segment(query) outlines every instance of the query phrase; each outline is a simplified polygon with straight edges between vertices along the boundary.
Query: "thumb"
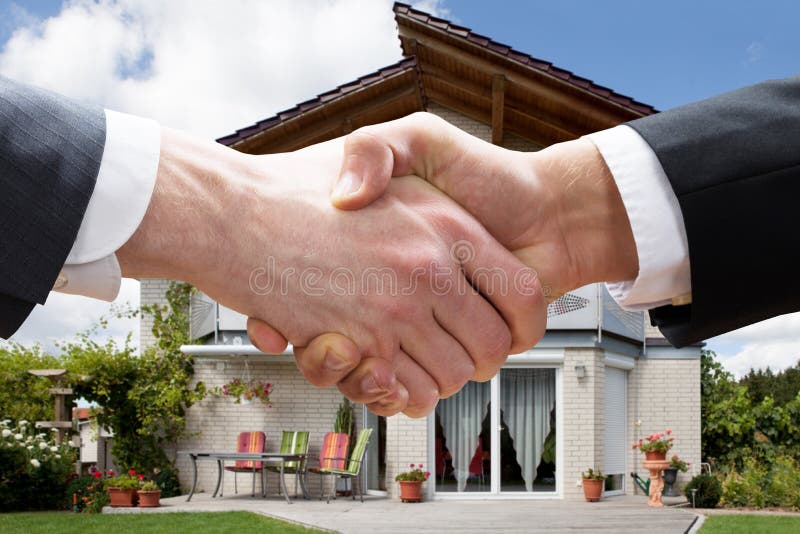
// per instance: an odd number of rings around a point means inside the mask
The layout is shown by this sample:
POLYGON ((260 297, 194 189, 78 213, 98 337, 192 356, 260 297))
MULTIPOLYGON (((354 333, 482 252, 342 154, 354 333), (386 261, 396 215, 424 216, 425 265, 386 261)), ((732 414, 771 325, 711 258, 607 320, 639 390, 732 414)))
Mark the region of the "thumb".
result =
POLYGON ((340 173, 331 195, 332 202, 335 207, 345 210, 355 210, 360 209, 372 203, 384 193, 392 176, 394 165, 394 154, 390 146, 378 137, 363 130, 357 130, 345 138, 344 145, 344 151, 340 173))

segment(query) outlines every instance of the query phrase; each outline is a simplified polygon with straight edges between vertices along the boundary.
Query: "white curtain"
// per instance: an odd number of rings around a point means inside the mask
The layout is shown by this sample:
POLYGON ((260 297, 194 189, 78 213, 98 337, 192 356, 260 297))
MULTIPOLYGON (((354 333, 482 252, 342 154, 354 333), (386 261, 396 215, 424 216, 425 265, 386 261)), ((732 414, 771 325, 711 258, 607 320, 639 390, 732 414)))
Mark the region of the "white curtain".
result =
POLYGON ((464 492, 469 476, 469 466, 476 449, 481 431, 483 421, 487 414, 490 401, 490 386, 489 382, 483 383, 469 382, 458 393, 439 402, 436 409, 442 426, 447 448, 451 455, 458 491, 464 492))
POLYGON ((550 432, 551 413, 555 404, 555 372, 551 369, 503 369, 500 376, 501 409, 516 451, 517 461, 521 467, 523 478, 528 492, 532 492, 537 468, 540 463, 546 437, 550 432))

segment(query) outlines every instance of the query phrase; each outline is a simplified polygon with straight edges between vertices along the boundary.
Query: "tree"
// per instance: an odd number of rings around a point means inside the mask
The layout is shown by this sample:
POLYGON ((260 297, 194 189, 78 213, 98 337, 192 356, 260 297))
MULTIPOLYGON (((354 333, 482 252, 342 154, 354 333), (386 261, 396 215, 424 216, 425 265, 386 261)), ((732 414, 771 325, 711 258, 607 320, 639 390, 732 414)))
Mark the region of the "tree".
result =
POLYGON ((48 421, 54 418, 54 407, 53 396, 47 391, 52 385, 51 381, 32 375, 28 371, 32 369, 53 368, 61 367, 60 359, 44 353, 38 345, 30 348, 14 343, 8 343, 0 349, 0 418, 15 421, 25 420, 30 421, 48 421))

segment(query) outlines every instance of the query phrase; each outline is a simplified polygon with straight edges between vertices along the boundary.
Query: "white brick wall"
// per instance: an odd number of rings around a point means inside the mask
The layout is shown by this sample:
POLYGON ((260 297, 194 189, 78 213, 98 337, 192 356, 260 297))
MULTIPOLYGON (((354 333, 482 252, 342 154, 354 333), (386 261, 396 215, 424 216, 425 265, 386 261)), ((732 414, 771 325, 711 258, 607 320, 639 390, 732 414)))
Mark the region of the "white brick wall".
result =
MULTIPOLYGON (((632 423, 630 429, 630 443, 632 444, 640 438, 652 433, 671 429, 676 438, 675 446, 668 456, 675 454, 692 463, 689 473, 679 475, 679 485, 685 484, 694 474, 699 474, 701 457, 700 359, 657 359, 639 358, 635 367, 629 374, 629 411, 631 422, 641 421, 641 427, 637 430, 632 423)), ((637 450, 631 449, 629 463, 632 471, 637 471, 646 478, 646 472, 640 467, 644 456, 637 450)), ((628 493, 634 493, 634 485, 628 484, 628 493)))
MULTIPOLYGON (((386 455, 386 483, 389 494, 397 498, 399 489, 394 477, 400 472, 409 470, 411 464, 423 464, 426 470, 435 471, 428 465, 427 428, 427 418, 413 419, 401 414, 387 418, 386 455)), ((428 490, 424 486, 423 491, 428 490)))
MULTIPOLYGON (((140 279, 140 306, 156 304, 164 306, 167 305, 166 294, 170 281, 165 279, 140 279)), ((142 314, 140 318, 140 349, 143 350, 147 347, 154 344, 156 340, 152 334, 152 317, 148 314, 142 314)))
MULTIPOLYGON (((237 434, 243 431, 264 431, 267 439, 266 448, 272 451, 279 450, 282 430, 310 431, 309 442, 310 466, 317 465, 324 434, 333 430, 336 412, 343 397, 336 388, 317 388, 308 384, 293 363, 270 363, 267 356, 251 360, 249 364, 250 377, 255 380, 264 380, 273 384, 272 409, 257 401, 248 405, 236 404, 233 400, 222 397, 211 397, 191 407, 187 413, 187 430, 192 436, 178 444, 178 450, 235 451, 237 434)), ((209 387, 220 386, 233 378, 245 376, 245 365, 240 356, 227 361, 198 359, 195 365, 195 380, 204 382, 209 387)), ((216 481, 216 465, 212 462, 199 462, 197 491, 212 492, 216 481)), ((191 484, 191 465, 188 457, 180 456, 177 463, 182 486, 187 487, 191 484)), ((316 495, 320 490, 320 477, 309 474, 309 491, 316 495)), ((239 491, 250 492, 251 477, 239 475, 239 491)), ((234 493, 234 479, 231 473, 226 473, 224 493, 234 493)), ((354 405, 357 430, 362 427, 363 405, 354 405)), ((275 492, 278 487, 277 475, 268 474, 268 491, 275 492)), ((286 480, 291 492, 294 486, 293 477, 287 475, 286 480)))

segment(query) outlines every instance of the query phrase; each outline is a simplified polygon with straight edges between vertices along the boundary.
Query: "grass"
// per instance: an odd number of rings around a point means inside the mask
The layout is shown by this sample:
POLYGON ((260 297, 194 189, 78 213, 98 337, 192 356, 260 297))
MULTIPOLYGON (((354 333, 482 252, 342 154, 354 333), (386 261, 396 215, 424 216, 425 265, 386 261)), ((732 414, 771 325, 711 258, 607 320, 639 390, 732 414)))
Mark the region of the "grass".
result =
POLYGON ((15 533, 36 534, 40 533, 67 534, 82 534, 88 532, 111 532, 115 534, 134 533, 190 533, 195 534, 199 532, 232 533, 249 532, 291 534, 322 532, 314 529, 309 529, 253 513, 244 512, 125 514, 92 515, 63 512, 44 512, 42 513, 22 513, 0 514, 0 532, 6 534, 15 533))
POLYGON ((700 534, 735 534, 739 533, 754 534, 792 534, 800 532, 800 516, 778 516, 756 515, 712 515, 707 518, 700 530, 700 534))

